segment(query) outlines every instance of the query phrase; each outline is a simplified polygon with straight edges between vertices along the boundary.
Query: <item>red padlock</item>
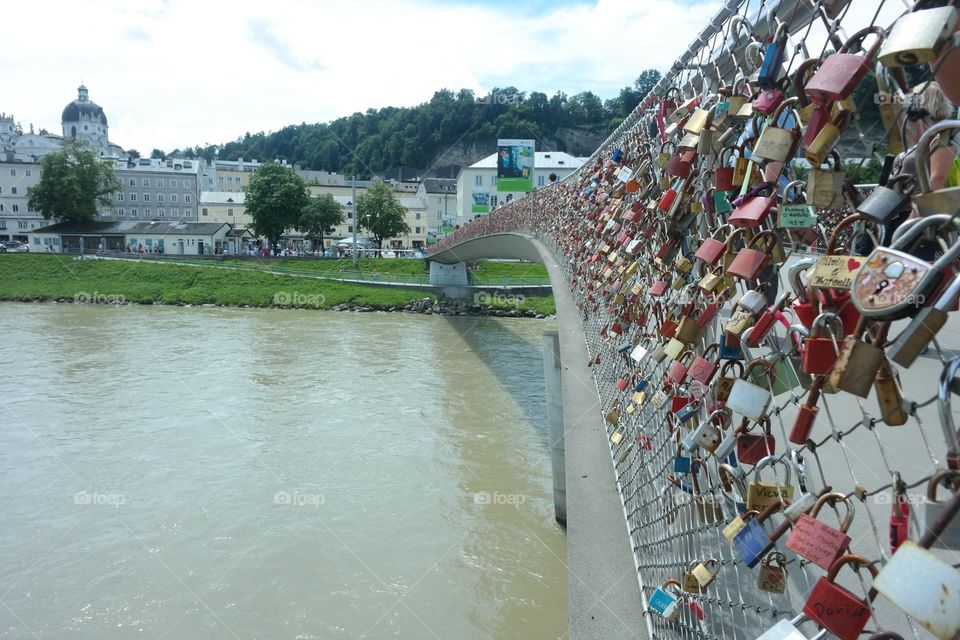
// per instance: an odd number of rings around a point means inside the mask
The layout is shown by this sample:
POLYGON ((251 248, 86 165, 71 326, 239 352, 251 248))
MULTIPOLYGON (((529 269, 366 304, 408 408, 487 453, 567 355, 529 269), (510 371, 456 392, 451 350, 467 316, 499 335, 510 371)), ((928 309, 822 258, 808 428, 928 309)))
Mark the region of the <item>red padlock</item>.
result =
POLYGON ((824 375, 832 371, 838 357, 840 348, 843 343, 845 335, 840 317, 833 313, 825 312, 816 317, 812 325, 810 335, 804 340, 801 364, 801 369, 803 373, 815 375, 824 375), (828 322, 831 326, 827 327, 828 322))
POLYGON ((810 99, 824 104, 842 100, 851 95, 856 87, 869 71, 883 41, 885 33, 881 27, 871 26, 854 33, 838 52, 827 57, 806 84, 805 90, 810 99), (865 55, 850 53, 855 46, 862 46, 862 41, 873 33, 877 38, 865 55))
POLYGON ((790 81, 789 77, 784 76, 774 86, 766 89, 761 89, 753 100, 753 108, 758 112, 766 116, 770 116, 780 105, 785 100, 785 95, 784 91, 788 88, 790 81))
POLYGON ((738 252, 726 271, 727 275, 750 281, 757 279, 761 273, 771 262, 771 254, 778 240, 774 232, 768 230, 756 235, 751 241, 748 246, 738 252), (756 249, 763 246, 763 251, 756 249))
POLYGON ((782 323, 789 329, 789 323, 783 315, 782 311, 789 299, 789 293, 785 292, 780 296, 775 304, 770 306, 766 311, 765 310, 750 329, 743 341, 748 347, 755 348, 759 347, 777 321, 782 323))
POLYGON ((839 557, 847 551, 851 538, 846 533, 853 519, 853 508, 847 497, 839 493, 831 492, 821 496, 809 514, 801 514, 795 523, 792 531, 785 544, 786 547, 820 567, 829 570, 839 557), (839 502, 845 503, 847 510, 838 530, 818 520, 817 517, 824 504, 830 503, 834 505, 839 502))
POLYGON ((906 497, 906 492, 904 488, 904 484, 898 472, 894 472, 893 502, 891 507, 890 530, 890 539, 891 551, 895 552, 902 543, 909 538, 909 523, 910 507, 906 497))
POLYGON ((763 426, 764 434, 754 434, 746 432, 746 418, 737 431, 737 458, 740 463, 754 465, 762 459, 775 453, 776 439, 770 432, 770 422, 768 416, 763 416, 758 423, 763 426))
MULTIPOLYGON (((819 625, 841 640, 857 640, 872 614, 870 604, 859 598, 845 588, 834 583, 837 574, 843 566, 854 562, 859 568, 867 568, 874 578, 879 573, 874 564, 862 557, 854 555, 844 555, 836 560, 830 567, 827 576, 818 580, 803 608, 803 612, 819 625)), ((872 589, 868 597, 871 602, 875 594, 872 589)))
POLYGON ((714 342, 706 348, 702 354, 695 357, 687 372, 687 377, 696 381, 708 386, 719 368, 719 362, 712 358, 711 354, 717 350, 719 346, 719 342, 714 342))
POLYGON ((763 183, 747 192, 743 198, 738 200, 739 203, 729 217, 728 222, 736 227, 747 228, 756 228, 762 226, 776 205, 776 196, 780 185, 769 183, 763 183), (768 196, 758 195, 764 191, 771 191, 768 196))
POLYGON ((680 385, 686 378, 688 370, 690 366, 687 361, 694 355, 689 349, 681 353, 668 369, 666 376, 666 380, 676 385, 680 385))
POLYGON ((795 418, 794 423, 788 438, 791 443, 799 445, 805 445, 808 440, 819 411, 818 403, 822 387, 826 380, 825 376, 819 376, 814 381, 810 389, 806 402, 800 405, 798 413, 795 418))
POLYGON ((734 167, 727 165, 729 158, 725 156, 728 152, 732 153, 734 149, 728 147, 722 151, 718 159, 718 165, 714 171, 715 182, 713 187, 718 191, 731 191, 735 189, 734 178, 734 167))
POLYGON ((695 258, 710 266, 715 266, 719 261, 726 249, 726 242, 719 239, 718 236, 721 232, 726 232, 725 240, 733 230, 733 226, 728 224, 724 224, 715 229, 709 238, 705 238, 694 254, 695 258))

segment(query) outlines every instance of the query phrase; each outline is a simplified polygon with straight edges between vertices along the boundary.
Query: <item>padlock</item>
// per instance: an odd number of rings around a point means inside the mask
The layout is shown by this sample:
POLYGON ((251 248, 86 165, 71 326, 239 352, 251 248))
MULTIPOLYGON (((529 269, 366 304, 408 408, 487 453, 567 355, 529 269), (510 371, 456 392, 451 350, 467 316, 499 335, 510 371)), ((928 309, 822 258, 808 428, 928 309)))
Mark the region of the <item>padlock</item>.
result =
POLYGON ((893 481, 890 524, 889 530, 890 546, 892 552, 896 552, 897 548, 909 539, 909 524, 910 508, 905 486, 898 472, 895 472, 893 481))
POLYGON ((732 333, 722 332, 719 341, 718 357, 722 360, 743 360, 743 349, 738 335, 732 333))
POLYGON ((742 376, 735 380, 725 404, 732 410, 753 420, 758 420, 766 413, 772 398, 771 392, 768 388, 764 388, 750 382, 746 378, 754 367, 760 366, 766 368, 767 376, 772 386, 774 374, 769 364, 761 360, 754 360, 746 368, 742 376))
POLYGON ((751 157, 756 162, 785 162, 792 158, 801 135, 799 116, 795 114, 793 124, 790 129, 779 126, 787 109, 792 108, 797 102, 797 97, 791 97, 781 102, 771 117, 771 123, 764 127, 754 146, 751 157))
POLYGON ((916 181, 919 192, 913 196, 913 202, 921 216, 932 216, 938 214, 954 214, 960 207, 960 186, 946 187, 935 191, 931 190, 929 175, 929 155, 931 143, 935 136, 947 136, 950 140, 960 129, 960 120, 943 120, 929 127, 923 134, 917 144, 916 151, 916 181))
MULTIPOLYGON (((759 636, 756 640, 806 640, 806 636, 797 628, 797 625, 808 619, 804 613, 790 620, 783 619, 779 621, 772 627, 759 636)), ((827 630, 821 630, 810 640, 820 640, 827 634, 827 630)))
POLYGON ((949 309, 953 309, 960 298, 960 274, 943 291, 933 305, 922 308, 911 321, 909 325, 899 334, 887 352, 890 359, 901 366, 910 367, 918 356, 926 349, 935 336, 947 321, 949 309))
POLYGON ((715 410, 693 430, 685 436, 682 442, 683 448, 690 452, 694 451, 697 447, 702 447, 711 453, 715 451, 721 440, 721 430, 715 425, 715 421, 720 417, 725 416, 729 419, 729 412, 724 409, 715 410))
POLYGON ((673 621, 679 617, 680 611, 678 597, 672 594, 670 587, 681 588, 681 584, 678 580, 672 579, 664 582, 662 586, 655 589, 648 602, 649 609, 667 620, 673 621))
POLYGON ((746 428, 746 422, 739 427, 736 432, 737 442, 737 460, 743 464, 758 465, 761 461, 775 452, 776 446, 776 441, 770 430, 770 422, 768 417, 764 416, 756 422, 763 430, 763 434, 749 433, 746 428))
POLYGON ((717 165, 714 171, 714 189, 719 192, 730 191, 735 188, 734 179, 734 167, 729 166, 734 148, 728 147, 721 151, 717 161, 717 165))
POLYGON ((792 286, 796 298, 790 307, 802 325, 808 329, 812 326, 813 321, 818 314, 814 301, 810 299, 806 285, 802 282, 802 275, 816 265, 816 258, 803 258, 792 265, 788 271, 788 279, 792 286))
MULTIPOLYGON (((699 402, 693 401, 695 402, 688 402, 679 407, 673 412, 679 424, 684 425, 690 420, 696 417, 699 412, 699 402)), ((676 402, 677 397, 673 398, 676 402)))
POLYGON ((807 178, 807 203, 816 207, 828 209, 839 209, 845 204, 842 188, 845 178, 839 154, 834 148, 830 156, 831 167, 824 169, 820 166, 811 166, 807 178))
POLYGON ((719 261, 726 249, 727 245, 725 241, 733 229, 732 225, 726 224, 716 227, 711 236, 703 241, 694 254, 694 257, 709 266, 715 266, 719 261), (718 236, 722 231, 725 235, 722 242, 718 236))
POLYGON ((664 351, 667 357, 674 361, 678 360, 686 349, 686 344, 675 337, 669 339, 669 342, 664 346, 664 351))
POLYGON ((702 562, 697 563, 691 572, 698 586, 698 592, 703 592, 716 578, 719 573, 719 562, 714 558, 710 558, 702 562))
POLYGON ((850 111, 841 111, 828 121, 822 123, 819 131, 806 147, 805 157, 811 165, 818 166, 824 163, 833 150, 840 138, 850 118, 850 111))
POLYGON ((861 214, 880 224, 887 224, 897 217, 909 213, 911 209, 911 201, 908 191, 914 186, 914 176, 907 174, 902 174, 888 181, 886 185, 879 185, 873 189, 867 197, 857 205, 856 211, 861 214))
POLYGON ((646 358, 650 353, 652 342, 650 338, 643 338, 633 349, 630 354, 631 359, 638 364, 643 363, 646 358))
MULTIPOLYGON (((924 528, 929 529, 944 509, 945 503, 937 500, 937 487, 942 483, 951 482, 955 487, 960 475, 960 471, 954 470, 946 470, 936 473, 928 482, 926 500, 924 507, 924 528)), ((932 546, 955 550, 960 548, 960 519, 954 518, 932 542, 932 546)))
POLYGON ((872 577, 876 577, 878 572, 874 564, 859 556, 853 555, 844 555, 836 560, 829 568, 827 576, 819 578, 805 604, 803 610, 806 615, 840 640, 857 640, 872 614, 870 605, 843 587, 834 582, 840 569, 848 564, 856 564, 858 568, 867 568, 872 577))
POLYGON ((802 364, 802 371, 807 374, 818 375, 828 374, 833 368, 839 354, 840 346, 845 338, 841 319, 835 313, 825 312, 820 314, 815 318, 810 331, 810 335, 803 341, 802 364))
POLYGON ((881 63, 888 67, 901 67, 918 65, 930 62, 939 56, 953 35, 957 20, 956 2, 950 2, 947 7, 927 8, 930 3, 923 0, 918 0, 913 7, 912 12, 900 17, 893 25, 889 35, 881 47, 878 58, 881 63))
POLYGON ((866 75, 870 69, 872 59, 876 56, 883 42, 885 34, 882 28, 872 25, 854 33, 837 52, 827 57, 820 65, 805 85, 805 91, 812 100, 822 103, 828 103, 842 100, 851 95, 857 85, 866 75), (864 39, 871 34, 877 38, 864 55, 851 53, 855 47, 861 47, 864 39))
POLYGON ((769 535, 764 528, 763 523, 782 508, 783 503, 775 502, 769 506, 757 516, 751 517, 749 511, 744 517, 745 524, 735 535, 733 541, 734 548, 747 567, 752 568, 773 548, 776 542, 789 528, 790 522, 786 520, 782 523, 769 535))
POLYGON ((873 344, 869 344, 861 340, 867 322, 862 322, 860 328, 854 335, 846 337, 840 352, 828 379, 828 383, 833 387, 864 398, 868 397, 871 388, 885 357, 882 349, 873 344))
MULTIPOLYGON (((951 565, 930 552, 928 547, 939 538, 950 523, 943 519, 927 530, 917 543, 907 540, 901 543, 894 554, 875 578, 871 586, 938 638, 948 640, 955 638, 960 630, 960 573, 951 565)), ((955 513, 960 494, 955 494, 946 508, 955 513)))
POLYGON ((718 370, 719 364, 714 353, 719 347, 719 343, 715 342, 710 345, 704 350, 702 354, 696 356, 690 366, 687 372, 688 379, 695 380, 705 385, 709 385, 714 376, 718 370))
POLYGON ((735 209, 728 219, 729 223, 735 227, 748 228, 757 228, 763 225, 767 218, 776 206, 776 198, 779 188, 778 184, 764 182, 747 192, 744 197, 734 202, 735 209), (760 196, 764 191, 770 191, 768 196, 760 196))
POLYGON ((826 376, 818 376, 814 381, 805 402, 801 404, 788 438, 791 443, 799 445, 805 445, 809 439, 809 435, 819 412, 818 402, 820 397, 822 388, 826 380, 826 376))
MULTIPOLYGON (((754 469, 755 480, 749 483, 747 497, 747 509, 762 511, 773 503, 786 502, 793 499, 794 489, 791 483, 792 473, 792 468, 786 460, 774 455, 769 455, 758 460, 754 469), (761 480, 761 472, 764 467, 778 463, 782 464, 786 470, 785 480, 783 484, 778 481, 774 483, 766 483, 761 480)), ((745 462, 738 454, 738 458, 745 462)), ((772 453, 772 446, 769 452, 772 453)))
POLYGON ((781 75, 786 53, 788 36, 788 24, 776 19, 777 26, 775 33, 771 41, 765 46, 763 61, 757 73, 757 84, 762 88, 773 87, 781 75))
POLYGON ((901 426, 907 423, 909 416, 903 407, 904 399, 898 373, 885 357, 875 377, 874 386, 880 410, 881 420, 889 426, 901 426))
POLYGON ((854 514, 854 507, 852 502, 842 494, 831 492, 820 497, 810 514, 800 514, 785 544, 787 548, 827 571, 847 549, 851 540, 847 532, 852 522, 854 514), (834 505, 840 501, 848 508, 838 530, 818 520, 817 516, 823 506, 828 503, 834 505))
MULTIPOLYGON (((960 226, 951 215, 939 214, 911 221, 908 230, 901 235, 894 234, 894 240, 890 247, 876 247, 856 274, 851 287, 853 302, 859 312, 866 317, 892 320, 913 315, 928 302, 948 271, 960 256, 960 241, 955 242, 941 257, 931 264, 907 252, 929 227, 940 229, 946 222, 955 229, 960 226)), ((905 227, 906 223, 899 228, 898 233, 905 227)))
POLYGON ((764 116, 771 116, 785 99, 785 92, 790 84, 790 78, 784 77, 775 83, 772 87, 761 89, 753 100, 752 105, 754 111, 758 112, 764 116))
POLYGON ((761 564, 757 581, 757 587, 762 590, 767 592, 781 594, 785 593, 787 585, 788 573, 786 567, 787 559, 780 551, 771 551, 764 559, 761 564))
POLYGON ((746 511, 745 513, 735 516, 730 522, 726 524, 722 530, 722 534, 728 541, 733 546, 736 535, 745 527, 747 521, 757 516, 759 512, 753 511, 746 511))
POLYGON ((733 310, 730 317, 724 326, 725 335, 730 335, 738 337, 753 324, 755 317, 750 311, 737 305, 733 310))
MULTIPOLYGON (((783 318, 782 312, 787 303, 790 299, 789 293, 784 292, 773 305, 766 308, 759 316, 753 326, 748 329, 741 337, 742 341, 747 347, 754 348, 759 347, 769 334, 776 322, 783 318)), ((784 318, 783 322, 787 322, 784 318)))
MULTIPOLYGON (((772 254, 778 242, 775 232, 767 230, 758 234, 750 241, 749 245, 739 252, 726 271, 728 275, 748 281, 757 280, 763 271, 772 261, 772 254)), ((760 314, 767 305, 767 301, 755 314, 760 314)))

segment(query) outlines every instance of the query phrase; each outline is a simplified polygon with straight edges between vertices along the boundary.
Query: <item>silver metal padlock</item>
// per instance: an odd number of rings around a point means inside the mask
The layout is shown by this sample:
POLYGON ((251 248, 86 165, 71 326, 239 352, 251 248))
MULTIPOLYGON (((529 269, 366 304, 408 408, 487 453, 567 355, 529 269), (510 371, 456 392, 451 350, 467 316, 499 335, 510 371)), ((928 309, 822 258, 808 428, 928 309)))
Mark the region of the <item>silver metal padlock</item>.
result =
POLYGON ((757 290, 748 290, 738 301, 739 306, 749 311, 755 316, 759 316, 768 308, 769 304, 767 297, 757 290))
MULTIPOLYGON (((772 627, 759 636, 756 640, 808 640, 807 638, 796 626, 809 619, 804 613, 790 620, 784 619, 779 621, 772 627)), ((809 640, 819 640, 827 635, 827 630, 823 629, 811 638, 809 640)))
POLYGON ((770 389, 758 386, 749 381, 750 371, 756 366, 768 367, 768 363, 758 360, 752 362, 745 370, 742 376, 735 380, 726 403, 726 407, 737 413, 757 421, 766 414, 772 398, 770 389))
POLYGON ((873 582, 872 587, 941 640, 952 640, 960 631, 960 571, 911 540, 904 540, 873 582))

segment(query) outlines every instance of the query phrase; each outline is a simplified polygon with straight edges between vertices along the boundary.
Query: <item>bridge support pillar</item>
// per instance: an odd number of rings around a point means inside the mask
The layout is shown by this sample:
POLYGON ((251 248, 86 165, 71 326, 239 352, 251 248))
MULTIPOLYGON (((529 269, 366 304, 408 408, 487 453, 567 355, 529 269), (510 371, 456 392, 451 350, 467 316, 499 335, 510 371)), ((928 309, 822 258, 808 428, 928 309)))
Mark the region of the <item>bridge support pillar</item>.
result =
POLYGON ((432 286, 449 286, 464 287, 468 286, 468 279, 466 265, 462 262, 450 264, 445 264, 433 261, 429 261, 429 281, 432 286))
POLYGON ((556 330, 543 334, 543 349, 546 395, 546 412, 549 429, 555 515, 556 521, 565 527, 567 518, 566 499, 564 418, 563 413, 563 388, 561 376, 561 363, 559 334, 556 330))

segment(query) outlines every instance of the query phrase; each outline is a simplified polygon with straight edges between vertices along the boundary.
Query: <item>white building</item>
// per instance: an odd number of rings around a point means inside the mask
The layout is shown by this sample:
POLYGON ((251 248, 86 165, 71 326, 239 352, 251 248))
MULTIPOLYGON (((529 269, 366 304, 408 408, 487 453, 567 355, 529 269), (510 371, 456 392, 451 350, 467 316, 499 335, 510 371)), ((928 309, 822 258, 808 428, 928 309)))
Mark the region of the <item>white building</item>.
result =
POLYGON ((416 196, 423 202, 426 208, 428 242, 432 242, 444 234, 444 229, 451 229, 457 221, 457 181, 453 179, 426 178, 419 186, 416 196))
MULTIPOLYGON (((478 215, 484 214, 511 199, 517 199, 527 194, 516 192, 502 192, 497 189, 497 153, 492 154, 462 170, 457 179, 457 204, 458 224, 463 223, 478 215)), ((562 179, 580 167, 585 160, 562 152, 536 152, 533 176, 535 190, 541 188, 555 181, 562 179)))
POLYGON ((0 157, 0 241, 11 240, 28 241, 27 233, 49 224, 39 213, 30 209, 27 203, 27 192, 30 187, 36 185, 40 176, 40 164, 16 160, 4 161, 0 157))

